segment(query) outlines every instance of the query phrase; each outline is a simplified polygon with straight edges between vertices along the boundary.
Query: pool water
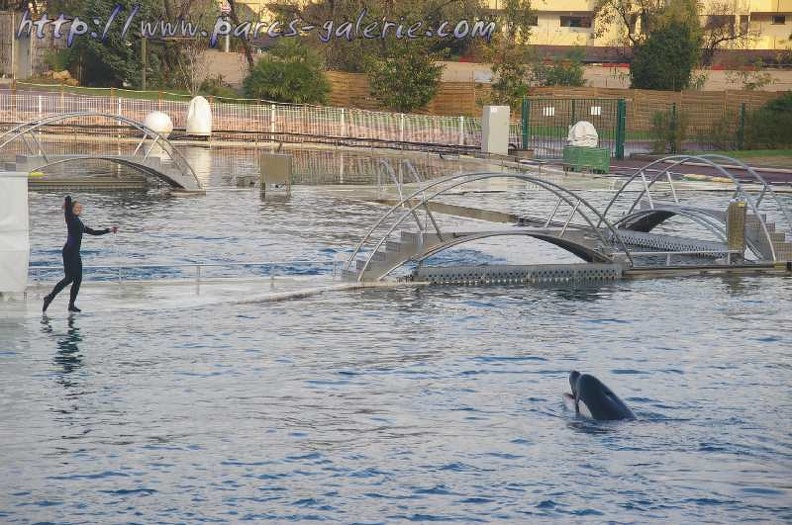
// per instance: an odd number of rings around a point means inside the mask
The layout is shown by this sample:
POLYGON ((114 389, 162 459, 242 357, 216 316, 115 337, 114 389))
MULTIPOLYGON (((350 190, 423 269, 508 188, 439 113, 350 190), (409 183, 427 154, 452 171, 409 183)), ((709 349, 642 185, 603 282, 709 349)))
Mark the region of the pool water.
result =
MULTIPOLYGON (((230 300, 200 307, 115 310, 100 303, 83 303, 84 313, 73 317, 54 309, 47 318, 30 315, 0 317, 0 521, 6 523, 207 523, 274 522, 384 523, 425 522, 482 523, 586 522, 597 523, 787 523, 792 521, 792 438, 789 353, 792 346, 792 280, 788 277, 699 277, 618 282, 581 288, 481 287, 413 287, 330 292, 288 301, 248 303, 230 300), (594 374, 612 388, 636 413, 637 421, 600 423, 577 418, 562 403, 570 369, 594 374)), ((167 198, 157 193, 80 194, 89 226, 120 225, 118 236, 84 239, 84 264, 158 262, 332 259, 345 256, 385 208, 319 188, 303 187, 285 201, 263 201, 256 190, 217 189, 200 198, 167 198)), ((57 265, 64 236, 59 194, 31 194, 32 265, 57 265)), ((518 254, 513 239, 466 248, 463 256, 498 262, 518 254)))

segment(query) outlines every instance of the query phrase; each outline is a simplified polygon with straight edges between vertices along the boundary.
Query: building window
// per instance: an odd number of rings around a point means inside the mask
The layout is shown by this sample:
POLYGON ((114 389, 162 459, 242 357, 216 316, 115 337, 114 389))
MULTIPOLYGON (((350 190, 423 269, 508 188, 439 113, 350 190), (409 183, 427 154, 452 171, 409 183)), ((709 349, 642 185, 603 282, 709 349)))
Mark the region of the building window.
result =
POLYGON ((560 27, 581 28, 591 28, 592 22, 591 17, 585 16, 560 16, 560 27))
POLYGON ((728 29, 733 35, 735 22, 735 17, 732 15, 708 15, 706 19, 705 28, 710 30, 717 29, 728 29))
POLYGON ((783 15, 773 15, 771 18, 771 24, 776 25, 784 25, 786 22, 786 17, 783 15))

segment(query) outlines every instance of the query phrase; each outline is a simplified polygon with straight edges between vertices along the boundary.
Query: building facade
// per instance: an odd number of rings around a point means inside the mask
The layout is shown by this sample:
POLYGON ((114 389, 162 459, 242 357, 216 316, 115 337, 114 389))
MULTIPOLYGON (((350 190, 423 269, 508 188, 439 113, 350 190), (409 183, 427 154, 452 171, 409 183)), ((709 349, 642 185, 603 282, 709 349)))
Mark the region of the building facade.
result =
MULTIPOLYGON (((736 34, 746 34, 746 37, 724 42, 720 47, 722 51, 760 56, 772 56, 781 52, 792 50, 792 0, 734 0, 728 3, 717 0, 704 0, 701 21, 703 27, 725 26, 736 34)), ((583 48, 588 60, 611 61, 619 56, 618 50, 624 44, 618 27, 611 27, 604 31, 597 27, 593 9, 595 2, 591 0, 535 0, 532 7, 535 12, 534 25, 531 36, 531 43, 556 54, 572 47, 583 48)), ((489 0, 489 9, 498 10, 503 6, 503 0, 489 0)))
MULTIPOLYGON (((533 0, 532 5, 535 14, 530 43, 544 50, 548 55, 561 56, 574 47, 583 48, 588 62, 619 62, 625 55, 620 52, 623 47, 623 40, 617 27, 603 28, 597 27, 598 22, 594 17, 595 0, 533 0)), ((701 22, 704 27, 714 24, 725 25, 738 34, 747 34, 747 37, 725 42, 719 46, 722 51, 766 57, 785 51, 792 51, 792 0, 703 0, 701 22)), ((268 8, 273 0, 242 0, 253 12, 261 13, 262 18, 267 18, 268 8)), ((503 7, 504 0, 482 0, 483 7, 496 12, 503 7)), ((295 4, 305 5, 311 0, 294 0, 295 4)))

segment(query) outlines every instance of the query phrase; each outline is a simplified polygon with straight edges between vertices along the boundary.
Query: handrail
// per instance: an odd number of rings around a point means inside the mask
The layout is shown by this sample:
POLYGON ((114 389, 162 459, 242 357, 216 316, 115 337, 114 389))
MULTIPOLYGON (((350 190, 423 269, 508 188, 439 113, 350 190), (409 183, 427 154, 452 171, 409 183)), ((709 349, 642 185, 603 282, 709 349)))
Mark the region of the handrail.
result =
MULTIPOLYGON (((143 141, 148 137, 152 138, 154 143, 161 141, 164 150, 182 175, 188 178, 191 176, 198 188, 202 188, 201 183, 190 164, 179 150, 166 138, 156 131, 139 122, 122 115, 90 111, 79 111, 73 112, 47 115, 35 120, 19 124, 0 134, 0 150, 13 141, 20 137, 24 140, 24 135, 44 126, 75 118, 88 117, 106 118, 122 122, 144 133, 143 141)), ((148 152, 143 160, 148 157, 148 152)), ((153 143, 150 152, 153 147, 153 143)))
MULTIPOLYGON (((334 277, 338 274, 338 267, 344 261, 336 260, 295 260, 293 261, 259 261, 216 263, 211 262, 177 263, 168 264, 160 263, 155 263, 108 265, 84 265, 83 270, 116 270, 118 282, 123 281, 123 274, 122 270, 196 268, 195 282, 200 282, 202 278, 201 269, 211 267, 237 267, 270 266, 269 278, 274 279, 275 275, 272 270, 276 267, 300 265, 323 266, 332 266, 334 277)), ((28 272, 36 274, 43 271, 62 271, 62 266, 49 266, 31 265, 28 272)), ((38 277, 35 282, 39 282, 38 277)))

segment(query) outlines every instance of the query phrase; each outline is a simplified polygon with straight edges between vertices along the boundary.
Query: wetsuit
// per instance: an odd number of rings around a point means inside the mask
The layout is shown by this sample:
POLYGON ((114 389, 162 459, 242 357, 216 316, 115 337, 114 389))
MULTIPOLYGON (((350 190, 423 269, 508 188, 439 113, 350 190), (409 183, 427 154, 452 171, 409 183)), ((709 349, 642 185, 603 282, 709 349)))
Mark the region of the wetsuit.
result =
POLYGON ((56 284, 52 292, 44 298, 44 310, 46 310, 49 304, 65 287, 71 283, 69 307, 69 311, 79 311, 74 304, 80 288, 82 277, 82 264, 80 250, 83 233, 87 233, 91 235, 102 235, 110 233, 111 229, 95 230, 83 224, 79 217, 73 213, 73 201, 68 195, 65 199, 65 217, 68 233, 67 240, 62 250, 65 277, 56 284))

